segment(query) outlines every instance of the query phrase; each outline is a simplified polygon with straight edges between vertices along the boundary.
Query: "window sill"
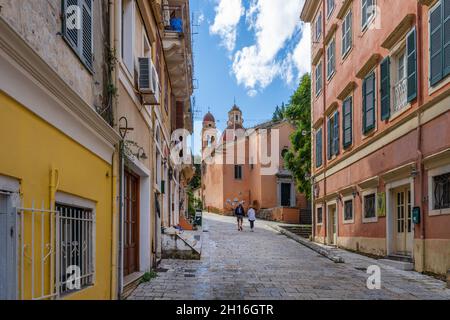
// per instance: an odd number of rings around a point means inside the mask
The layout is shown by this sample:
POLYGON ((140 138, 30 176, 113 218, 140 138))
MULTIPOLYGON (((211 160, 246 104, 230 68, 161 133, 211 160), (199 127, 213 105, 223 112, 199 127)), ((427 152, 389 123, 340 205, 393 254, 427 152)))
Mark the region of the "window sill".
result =
POLYGON ((440 80, 440 82, 439 82, 433 86, 430 84, 428 80, 429 85, 428 90, 428 95, 430 95, 430 96, 437 91, 441 89, 445 86, 450 83, 450 75, 447 75, 447 76, 440 80))
POLYGON ((363 224, 376 223, 378 222, 378 218, 376 217, 374 218, 363 218, 362 222, 363 224))
POLYGON ((376 134, 377 130, 377 128, 374 128, 370 130, 366 133, 363 133, 363 140, 367 140, 371 138, 376 134))
POLYGON ((393 113, 389 119, 387 119, 388 122, 392 122, 393 121, 397 118, 399 117, 407 111, 411 109, 411 103, 409 103, 400 110, 395 113, 393 113))
POLYGON ((344 63, 350 55, 353 50, 353 46, 351 46, 342 56, 341 66, 344 63))
POLYGON ((344 220, 343 223, 345 225, 350 225, 355 223, 354 219, 352 220, 346 220, 348 221, 344 220))
POLYGON ((328 77, 327 75, 327 84, 329 84, 333 79, 336 73, 335 69, 328 77))
POLYGON ((437 216, 450 215, 450 208, 446 208, 448 209, 433 210, 429 211, 428 215, 431 216, 437 216))

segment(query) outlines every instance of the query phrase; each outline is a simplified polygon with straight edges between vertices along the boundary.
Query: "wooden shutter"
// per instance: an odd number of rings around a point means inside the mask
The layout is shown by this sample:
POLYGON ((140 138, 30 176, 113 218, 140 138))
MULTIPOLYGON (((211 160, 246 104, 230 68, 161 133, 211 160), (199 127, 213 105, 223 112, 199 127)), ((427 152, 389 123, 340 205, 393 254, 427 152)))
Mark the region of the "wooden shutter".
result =
POLYGON ((82 17, 82 58, 83 60, 89 68, 92 68, 93 58, 93 35, 92 37, 93 32, 93 28, 92 5, 92 0, 83 0, 82 17))
POLYGON ((316 167, 318 168, 322 166, 322 145, 323 147, 322 140, 322 129, 319 129, 316 135, 316 167))
POLYGON ((375 73, 370 74, 364 81, 363 86, 363 105, 364 123, 363 125, 364 133, 367 133, 375 127, 375 73))
POLYGON ((330 160, 332 156, 332 137, 331 118, 329 118, 327 122, 327 156, 328 160, 330 160))
POLYGON ((407 101, 410 102, 414 100, 417 96, 417 60, 416 37, 416 29, 414 28, 407 36, 407 50, 406 48, 407 54, 407 101))
POLYGON ((367 132, 366 125, 366 111, 367 107, 366 98, 366 87, 367 87, 366 83, 366 79, 363 80, 362 89, 362 105, 363 123, 362 127, 363 129, 363 133, 365 133, 367 132))
POLYGON ((352 98, 350 97, 344 101, 343 106, 343 144, 344 148, 345 148, 349 147, 352 143, 352 98))
POLYGON ((433 10, 430 14, 430 22, 429 20, 430 28, 430 84, 433 85, 437 84, 441 80, 443 76, 443 41, 442 18, 442 5, 438 4, 433 10))
POLYGON ((380 67, 381 71, 381 84, 380 88, 381 102, 381 120, 389 119, 390 115, 390 99, 391 101, 390 93, 391 89, 390 80, 390 58, 386 57, 382 62, 380 67))
POLYGON ((62 8, 63 8, 63 35, 68 42, 71 47, 76 51, 78 51, 79 29, 70 27, 70 22, 77 18, 74 16, 76 12, 69 11, 68 9, 73 6, 78 6, 78 0, 64 0, 62 8))
POLYGON ((333 125, 333 153, 334 155, 338 155, 339 153, 339 112, 337 112, 334 114, 333 125))
POLYGON ((443 0, 443 40, 444 38, 443 47, 443 77, 444 77, 450 74, 450 0, 443 0))

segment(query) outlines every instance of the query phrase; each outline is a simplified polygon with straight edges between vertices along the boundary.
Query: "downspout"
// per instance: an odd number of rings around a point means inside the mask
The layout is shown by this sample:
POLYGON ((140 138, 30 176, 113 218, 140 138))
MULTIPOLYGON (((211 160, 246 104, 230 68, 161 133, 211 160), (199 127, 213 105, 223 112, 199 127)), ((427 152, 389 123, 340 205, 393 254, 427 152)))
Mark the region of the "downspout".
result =
POLYGON ((418 65, 417 76, 417 101, 418 107, 417 115, 418 119, 417 136, 417 161, 419 186, 418 190, 419 200, 419 205, 421 209, 421 238, 422 246, 421 250, 422 260, 422 271, 425 271, 425 217, 423 196, 424 192, 423 188, 424 178, 422 144, 422 121, 421 119, 422 115, 420 108, 423 104, 423 52, 422 50, 423 46, 422 23, 423 19, 422 6, 418 1, 417 6, 417 27, 416 25, 417 33, 417 61, 418 65))
MULTIPOLYGON (((117 270, 117 277, 114 288, 113 290, 117 289, 115 296, 115 298, 120 299, 120 295, 123 290, 123 268, 122 264, 123 258, 123 245, 122 241, 123 237, 123 151, 123 143, 121 140, 115 152, 118 152, 118 168, 114 172, 115 176, 118 172, 119 190, 118 198, 114 199, 114 203, 119 200, 118 209, 118 222, 115 218, 113 225, 114 233, 118 235, 117 247, 112 249, 118 254, 114 258, 117 270)), ((111 54, 117 55, 118 41, 117 37, 120 33, 119 26, 119 15, 120 13, 118 3, 117 1, 109 0, 110 37, 110 46, 111 54)), ((116 89, 118 86, 118 72, 117 61, 112 73, 113 83, 116 89)), ((116 98, 112 98, 113 115, 117 117, 118 113, 118 102, 116 98)), ((114 119, 115 125, 115 129, 119 131, 119 125, 117 119, 114 119)), ((116 186, 117 176, 113 179, 116 191, 117 189, 117 184, 116 186)), ((113 291, 111 296, 114 296, 113 291)))
MULTIPOLYGON (((327 172, 328 160, 327 149, 325 141, 329 142, 328 141, 327 137, 329 133, 327 131, 327 123, 325 117, 325 110, 327 109, 326 102, 327 102, 326 97, 327 88, 326 84, 327 78, 324 69, 324 66, 326 71, 326 46, 325 42, 326 22, 326 16, 325 3, 322 3, 322 40, 323 38, 322 45, 322 71, 321 69, 322 74, 323 84, 322 88, 323 100, 323 130, 324 134, 322 138, 322 151, 324 167, 324 197, 326 197, 327 183, 327 172)), ((328 221, 327 217, 328 213, 328 208, 325 201, 324 205, 324 209, 322 209, 322 226, 325 226, 324 233, 324 240, 323 238, 324 245, 327 241, 328 233, 328 221)))

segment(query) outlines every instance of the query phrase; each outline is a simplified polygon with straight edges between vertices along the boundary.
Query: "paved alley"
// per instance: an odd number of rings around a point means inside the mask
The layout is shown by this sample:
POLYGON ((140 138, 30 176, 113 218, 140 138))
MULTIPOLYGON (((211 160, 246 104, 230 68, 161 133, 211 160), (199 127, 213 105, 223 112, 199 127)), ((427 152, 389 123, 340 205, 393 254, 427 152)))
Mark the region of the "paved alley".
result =
POLYGON ((157 278, 138 287, 128 299, 174 299, 201 300, 205 299, 228 300, 300 299, 304 300, 315 299, 450 299, 450 290, 445 289, 445 282, 414 272, 399 271, 388 266, 381 266, 381 290, 367 290, 366 281, 369 276, 366 272, 368 266, 376 264, 376 260, 348 252, 341 251, 346 263, 337 264, 292 240, 278 233, 261 221, 257 221, 257 230, 252 234, 246 220, 244 232, 238 232, 233 218, 209 214, 205 214, 204 223, 208 232, 203 232, 203 248, 201 261, 163 260, 157 278))

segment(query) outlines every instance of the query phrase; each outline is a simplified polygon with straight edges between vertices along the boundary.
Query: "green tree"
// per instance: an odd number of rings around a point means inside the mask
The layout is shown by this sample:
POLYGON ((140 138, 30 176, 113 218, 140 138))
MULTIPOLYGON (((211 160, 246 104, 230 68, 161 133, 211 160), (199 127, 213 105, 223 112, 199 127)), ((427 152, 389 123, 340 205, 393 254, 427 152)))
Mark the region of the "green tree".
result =
POLYGON ((275 110, 273 114, 272 121, 280 121, 285 119, 286 117, 286 107, 284 102, 283 102, 281 107, 280 107, 277 105, 275 110))
POLYGON ((295 93, 291 96, 289 104, 285 112, 287 119, 294 123, 296 130, 291 136, 291 149, 285 154, 284 159, 287 167, 293 174, 296 181, 299 192, 306 194, 309 199, 311 198, 311 186, 309 177, 311 169, 311 83, 311 79, 309 74, 305 74, 302 78, 299 86, 295 93))

